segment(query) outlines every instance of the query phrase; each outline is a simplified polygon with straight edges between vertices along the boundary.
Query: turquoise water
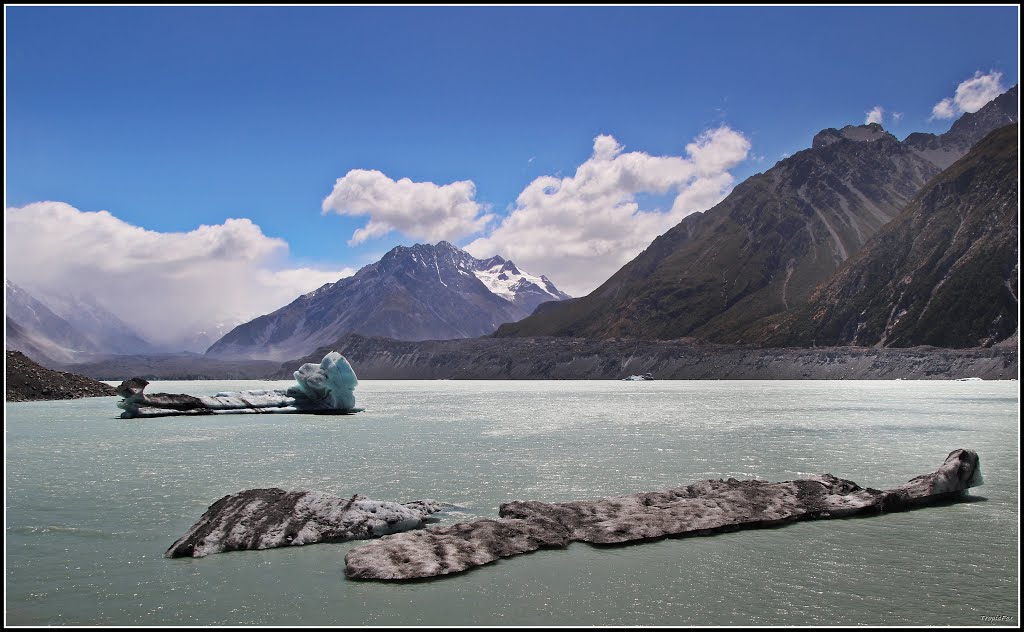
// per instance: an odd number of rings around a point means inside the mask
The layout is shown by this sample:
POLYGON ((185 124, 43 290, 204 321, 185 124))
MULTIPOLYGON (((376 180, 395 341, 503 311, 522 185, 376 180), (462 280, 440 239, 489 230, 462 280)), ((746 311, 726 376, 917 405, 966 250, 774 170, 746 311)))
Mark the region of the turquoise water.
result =
MULTIPOLYGON (((758 625, 951 625, 1018 624, 1019 383, 916 381, 863 382, 363 381, 355 393, 365 412, 350 416, 256 415, 120 420, 114 398, 6 404, 6 624, 11 625, 273 625, 758 625), (359 543, 326 544, 170 560, 161 555, 218 498, 243 489, 274 486, 400 501, 429 497, 459 505, 442 522, 496 516, 499 503, 524 498, 555 502, 662 489, 708 478, 758 478, 777 482, 826 471, 871 487, 890 487, 938 467, 950 451, 961 446, 979 451, 986 484, 971 491, 971 502, 864 518, 797 523, 782 527, 613 547, 582 545, 522 555, 447 578, 410 583, 357 582, 344 578, 344 554, 359 543)), ((196 394, 278 386, 264 381, 156 382, 147 390, 196 394)))

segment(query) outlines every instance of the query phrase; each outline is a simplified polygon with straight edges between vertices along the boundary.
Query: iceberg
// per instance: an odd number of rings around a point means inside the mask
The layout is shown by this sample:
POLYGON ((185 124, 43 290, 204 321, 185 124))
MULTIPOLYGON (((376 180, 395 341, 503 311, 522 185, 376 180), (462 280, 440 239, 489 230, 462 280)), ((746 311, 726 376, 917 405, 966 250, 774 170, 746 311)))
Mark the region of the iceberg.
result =
POLYGON ((347 498, 316 491, 288 491, 278 488, 246 490, 223 497, 214 503, 188 531, 168 548, 164 555, 169 558, 186 557, 198 558, 217 553, 244 550, 260 550, 279 547, 375 538, 422 527, 431 520, 430 515, 443 510, 449 505, 428 499, 402 503, 372 500, 359 493, 347 498))
POLYGON ((240 414, 251 413, 351 414, 364 410, 355 406, 354 390, 359 382, 350 364, 340 353, 331 351, 319 364, 305 363, 294 374, 296 384, 286 389, 266 390, 249 390, 237 392, 220 392, 212 396, 194 396, 183 394, 145 394, 144 390, 150 382, 138 377, 123 381, 116 389, 116 393, 124 398, 116 404, 122 409, 121 418, 152 417, 178 415, 240 414))
POLYGON ((389 535, 352 549, 345 555, 345 575, 351 579, 398 580, 443 576, 481 566, 500 559, 545 548, 564 548, 574 541, 602 545, 649 541, 668 536, 707 535, 721 532, 775 526, 795 521, 878 514, 960 499, 969 488, 983 484, 979 457, 973 449, 952 450, 938 469, 889 490, 863 488, 852 481, 825 474, 775 483, 758 480, 707 480, 666 490, 572 502, 513 501, 499 505, 499 519, 484 518, 445 526, 389 535))

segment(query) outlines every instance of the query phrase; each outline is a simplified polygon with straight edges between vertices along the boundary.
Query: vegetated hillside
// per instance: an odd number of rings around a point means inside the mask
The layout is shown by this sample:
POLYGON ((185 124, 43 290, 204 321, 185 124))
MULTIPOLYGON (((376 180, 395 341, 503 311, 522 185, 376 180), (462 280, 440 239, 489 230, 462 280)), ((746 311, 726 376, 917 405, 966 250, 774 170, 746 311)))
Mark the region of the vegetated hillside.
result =
POLYGON ((882 229, 859 254, 846 263, 813 294, 806 305, 751 331, 746 339, 778 346, 841 345, 904 347, 927 345, 954 348, 988 346, 1013 336, 1018 330, 1019 192, 1018 124, 1011 124, 991 133, 967 154, 935 178, 900 215, 882 229))
POLYGON ((693 336, 724 343, 738 342, 752 323, 804 304, 816 286, 865 244, 884 225, 898 214, 951 157, 960 157, 970 139, 980 139, 987 126, 1016 119, 1017 93, 1016 87, 973 114, 965 114, 944 136, 921 135, 903 144, 876 124, 824 130, 815 136, 811 147, 740 183, 726 199, 708 211, 688 216, 592 293, 579 299, 541 305, 530 318, 498 328, 497 337, 534 336, 628 337, 666 339, 693 336))

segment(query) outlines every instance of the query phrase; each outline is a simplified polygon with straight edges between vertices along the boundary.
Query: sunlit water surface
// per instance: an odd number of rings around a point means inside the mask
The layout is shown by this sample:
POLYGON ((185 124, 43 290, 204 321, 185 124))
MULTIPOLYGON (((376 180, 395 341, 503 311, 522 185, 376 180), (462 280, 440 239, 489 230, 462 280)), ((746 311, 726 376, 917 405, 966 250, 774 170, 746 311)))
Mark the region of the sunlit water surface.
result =
MULTIPOLYGON (((6 404, 6 615, 8 624, 558 625, 581 624, 713 625, 910 624, 1018 624, 1018 382, 867 382, 363 381, 356 399, 367 411, 352 416, 246 415, 119 420, 114 398, 6 404), (783 527, 604 548, 581 544, 519 556, 446 578, 409 583, 358 582, 344 578, 344 554, 358 542, 212 555, 201 559, 167 559, 161 555, 217 498, 246 488, 277 487, 403 501, 430 497, 459 505, 441 523, 496 516, 500 503, 515 499, 565 501, 661 489, 709 478, 753 478, 779 482, 826 471, 871 487, 891 487, 939 466, 949 451, 963 446, 979 451, 986 483, 970 493, 973 501, 873 517, 795 523, 783 527)), ((155 382, 147 390, 196 394, 287 385, 262 381, 155 382)))

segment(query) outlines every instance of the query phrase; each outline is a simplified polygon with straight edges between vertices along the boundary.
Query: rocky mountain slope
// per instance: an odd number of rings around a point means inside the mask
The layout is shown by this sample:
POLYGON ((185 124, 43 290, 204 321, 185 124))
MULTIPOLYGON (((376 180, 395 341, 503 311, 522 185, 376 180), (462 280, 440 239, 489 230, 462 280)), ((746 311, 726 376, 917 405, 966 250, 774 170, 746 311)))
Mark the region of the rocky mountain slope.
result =
POLYGON ((26 354, 35 359, 42 365, 52 367, 59 364, 47 355, 43 349, 52 347, 52 343, 38 337, 32 332, 22 327, 9 317, 5 318, 5 349, 11 351, 18 351, 26 354))
POLYGON ((243 380, 264 379, 278 368, 280 362, 265 360, 231 359, 220 359, 192 353, 124 355, 100 356, 81 363, 61 367, 97 380, 120 381, 134 377, 141 377, 148 380, 243 380))
POLYGON ((1017 121, 1018 105, 1018 87, 1014 86, 977 112, 972 114, 966 114, 957 120, 946 133, 939 135, 924 133, 912 133, 903 142, 944 170, 968 152, 970 148, 992 131, 1017 121))
POLYGON ((100 350, 105 353, 124 354, 154 352, 154 346, 147 341, 130 326, 109 310, 104 307, 92 296, 76 294, 67 291, 60 293, 37 293, 36 295, 42 302, 90 341, 92 347, 100 350))
POLYGON ((116 395, 114 387, 77 374, 55 371, 42 367, 18 351, 6 351, 5 376, 6 401, 11 402, 43 400, 74 399, 86 397, 111 396, 116 395))
POLYGON ((756 341, 779 346, 842 345, 904 347, 923 345, 958 348, 992 345, 1015 334, 1018 328, 1019 194, 1019 164, 1018 125, 1012 124, 991 133, 963 157, 935 178, 900 215, 888 224, 811 296, 807 304, 770 323, 765 330, 744 337, 756 341))
POLYGON ((30 292, 9 280, 5 280, 5 307, 7 327, 5 345, 9 349, 22 351, 48 365, 77 362, 104 353, 141 353, 153 351, 153 347, 124 322, 92 298, 68 293, 40 295, 30 292))
POLYGON ((290 380, 292 371, 305 362, 319 361, 328 351, 336 350, 346 357, 360 379, 621 379, 632 374, 652 373, 657 381, 638 383, 642 386, 664 379, 949 379, 961 378, 1008 379, 1017 377, 1018 357, 1016 346, 958 350, 921 347, 911 349, 835 348, 799 349, 765 349, 748 346, 711 344, 692 339, 668 341, 646 341, 631 339, 588 339, 561 337, 521 338, 482 338, 440 341, 402 341, 351 334, 304 357, 286 361, 271 377, 290 380))
POLYGON ((225 358, 281 359, 300 355, 350 332, 412 340, 466 338, 491 333, 502 323, 516 321, 528 315, 543 301, 554 301, 568 298, 545 277, 536 277, 522 272, 511 262, 498 257, 480 261, 446 241, 434 245, 420 244, 410 247, 399 246, 390 251, 378 262, 362 268, 353 276, 322 287, 297 299, 285 307, 235 328, 207 350, 207 356, 225 358))
POLYGON ((736 342, 752 323, 804 304, 814 289, 909 203, 949 160, 961 157, 971 142, 1017 115, 1017 87, 972 114, 965 114, 945 135, 920 135, 903 143, 876 124, 824 130, 815 136, 811 147, 742 182, 724 201, 705 212, 693 214, 655 240, 644 252, 586 297, 541 306, 530 318, 498 328, 497 337, 526 336, 630 337, 664 339, 694 336, 717 342, 736 342))
POLYGON ((5 346, 11 349, 31 352, 38 351, 49 359, 66 362, 72 361, 82 354, 96 352, 100 350, 92 340, 29 293, 9 280, 5 280, 5 313, 7 321, 15 324, 5 340, 5 346))

